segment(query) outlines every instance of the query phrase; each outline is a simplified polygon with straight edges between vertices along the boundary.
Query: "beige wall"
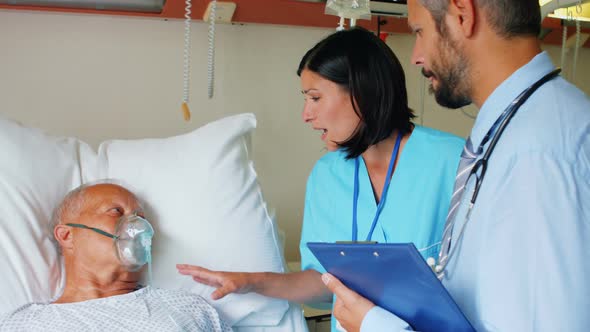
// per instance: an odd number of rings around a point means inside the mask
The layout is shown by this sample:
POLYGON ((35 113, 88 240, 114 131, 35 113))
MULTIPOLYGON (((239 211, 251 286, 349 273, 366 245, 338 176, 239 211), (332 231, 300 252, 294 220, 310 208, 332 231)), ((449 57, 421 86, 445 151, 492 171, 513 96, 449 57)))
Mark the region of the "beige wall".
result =
MULTIPOLYGON (((299 120, 302 104, 298 78, 295 73, 300 58, 309 47, 333 30, 308 28, 252 25, 218 25, 217 30, 215 98, 207 99, 206 79, 207 25, 193 22, 191 108, 194 116, 190 123, 184 123, 179 109, 182 93, 182 62, 183 22, 120 17, 0 11, 0 114, 31 126, 41 127, 52 134, 77 136, 96 146, 101 141, 110 138, 164 137, 185 132, 225 115, 247 112, 255 113, 259 121, 254 140, 254 158, 266 198, 276 210, 280 227, 286 232, 286 254, 288 260, 298 260, 298 245, 306 177, 314 163, 324 152, 318 135, 299 120)), ((464 136, 468 135, 472 120, 457 110, 440 110, 430 96, 421 97, 421 87, 424 83, 418 69, 410 65, 412 35, 389 36, 388 42, 400 58, 406 70, 411 105, 422 117, 417 122, 464 136)), ((586 93, 590 93, 590 51, 582 50, 577 77, 586 93)), ((549 52, 558 60, 559 48, 551 47, 549 52)), ((470 106, 464 111, 474 115, 477 111, 470 106)))

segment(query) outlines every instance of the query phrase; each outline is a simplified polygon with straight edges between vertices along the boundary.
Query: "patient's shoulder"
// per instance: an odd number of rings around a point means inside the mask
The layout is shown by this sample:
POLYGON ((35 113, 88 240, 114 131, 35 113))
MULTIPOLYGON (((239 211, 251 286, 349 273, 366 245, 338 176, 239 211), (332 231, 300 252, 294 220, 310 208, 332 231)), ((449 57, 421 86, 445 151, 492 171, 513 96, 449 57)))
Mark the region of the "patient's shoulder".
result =
POLYGON ((23 315, 28 315, 32 313, 37 312, 41 310, 50 304, 40 303, 30 303, 22 306, 13 311, 8 313, 1 317, 4 318, 2 319, 23 315))
POLYGON ((13 311, 0 316, 0 331, 12 331, 16 330, 16 326, 19 326, 22 322, 27 321, 35 320, 38 316, 48 304, 33 303, 29 303, 20 307, 13 311))

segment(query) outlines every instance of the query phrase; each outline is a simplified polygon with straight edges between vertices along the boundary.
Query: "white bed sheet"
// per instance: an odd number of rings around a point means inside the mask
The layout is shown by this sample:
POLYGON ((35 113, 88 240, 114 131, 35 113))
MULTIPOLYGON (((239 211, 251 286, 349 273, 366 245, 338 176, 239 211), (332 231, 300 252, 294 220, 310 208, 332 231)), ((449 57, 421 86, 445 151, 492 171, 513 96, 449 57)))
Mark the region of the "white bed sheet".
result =
POLYGON ((239 332, 308 332, 307 324, 303 315, 301 305, 294 303, 289 303, 289 308, 285 315, 281 321, 277 326, 262 326, 240 327, 234 328, 234 331, 239 332))

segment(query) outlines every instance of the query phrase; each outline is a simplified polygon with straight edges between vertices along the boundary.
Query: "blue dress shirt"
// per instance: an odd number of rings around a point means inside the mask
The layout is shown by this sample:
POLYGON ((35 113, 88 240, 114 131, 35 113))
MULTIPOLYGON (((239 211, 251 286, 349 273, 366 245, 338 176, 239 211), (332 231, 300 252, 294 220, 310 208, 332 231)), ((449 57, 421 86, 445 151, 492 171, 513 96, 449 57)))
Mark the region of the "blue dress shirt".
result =
MULTIPOLYGON (((490 158, 486 176, 462 238, 458 239, 458 234, 466 219, 467 207, 475 182, 473 178, 469 181, 457 215, 452 244, 458 250, 449 261, 443 283, 477 331, 590 331, 590 162, 590 101, 587 95, 560 77, 543 85, 520 109, 504 132, 490 158)), ((543 52, 513 74, 494 91, 482 106, 471 133, 474 146, 478 146, 493 123, 516 96, 554 68, 548 55, 543 52)), ((375 307, 365 316, 361 331, 383 331, 410 330, 409 325, 385 310, 375 307)))

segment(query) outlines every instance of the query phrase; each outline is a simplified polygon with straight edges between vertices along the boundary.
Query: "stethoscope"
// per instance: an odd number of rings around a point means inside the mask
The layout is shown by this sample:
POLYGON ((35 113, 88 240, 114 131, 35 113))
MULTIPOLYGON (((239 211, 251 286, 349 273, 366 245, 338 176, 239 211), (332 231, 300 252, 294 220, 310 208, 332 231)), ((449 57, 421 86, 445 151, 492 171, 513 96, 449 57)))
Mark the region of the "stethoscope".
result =
MULTIPOLYGON (((475 184, 469 204, 465 220, 460 230, 459 234, 454 242, 458 244, 463 235, 467 223, 470 219, 471 212, 476 201, 487 170, 488 162, 491 155, 495 148, 497 143, 505 129, 518 110, 536 90, 546 83, 558 76, 562 69, 558 68, 544 76, 516 97, 495 122, 480 144, 477 150, 478 154, 482 152, 485 145, 490 141, 489 145, 482 158, 476 161, 473 167, 470 171, 465 184, 467 184, 473 175, 475 178, 475 184)), ((442 280, 444 276, 444 271, 457 245, 452 245, 448 254, 443 257, 439 256, 438 264, 434 264, 434 258, 428 258, 427 263, 432 267, 438 278, 442 280)), ((447 228, 451 233, 455 222, 455 218, 447 228)), ((443 233, 443 242, 447 236, 443 233)))

